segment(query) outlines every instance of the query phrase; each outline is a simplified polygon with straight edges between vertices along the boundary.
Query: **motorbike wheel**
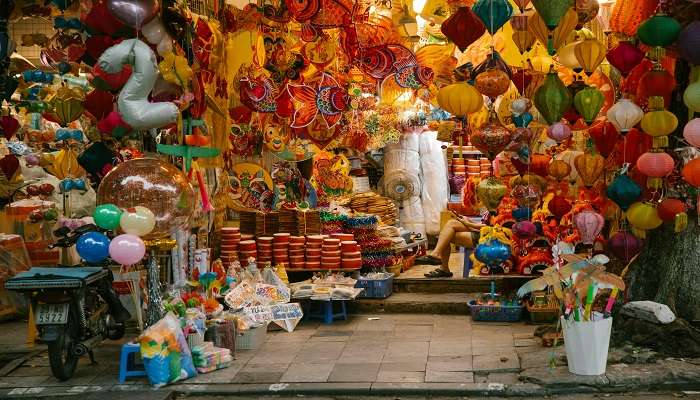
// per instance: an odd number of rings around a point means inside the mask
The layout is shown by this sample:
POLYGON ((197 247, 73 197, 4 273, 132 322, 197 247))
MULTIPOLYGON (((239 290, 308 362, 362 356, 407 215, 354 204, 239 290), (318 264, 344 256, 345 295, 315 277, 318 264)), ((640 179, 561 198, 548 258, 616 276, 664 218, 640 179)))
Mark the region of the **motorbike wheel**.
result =
POLYGON ((71 378, 75 371, 79 358, 75 353, 75 347, 77 343, 76 336, 78 335, 73 335, 75 330, 74 323, 70 315, 65 330, 61 332, 56 340, 47 343, 48 347, 49 359, 52 372, 55 377, 60 381, 65 381, 71 378))
POLYGON ((122 338, 124 336, 125 332, 125 324, 123 323, 115 323, 114 325, 107 328, 107 332, 106 337, 110 340, 118 340, 122 338))

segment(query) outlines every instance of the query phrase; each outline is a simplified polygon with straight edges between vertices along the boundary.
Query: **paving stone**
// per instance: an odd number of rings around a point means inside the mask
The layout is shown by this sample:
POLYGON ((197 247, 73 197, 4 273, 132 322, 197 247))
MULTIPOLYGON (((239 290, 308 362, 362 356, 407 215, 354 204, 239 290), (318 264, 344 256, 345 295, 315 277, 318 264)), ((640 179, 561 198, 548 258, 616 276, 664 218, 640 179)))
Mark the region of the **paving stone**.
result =
POLYGON ((384 362, 427 362, 429 343, 428 341, 414 342, 403 341, 399 342, 393 342, 389 343, 388 347, 383 359, 384 362))
POLYGON ((269 333, 267 338, 266 343, 287 342, 306 342, 313 333, 310 329, 305 331, 283 332, 279 332, 269 333))
POLYGON ((279 352, 273 353, 267 352, 263 352, 257 354, 249 360, 248 364, 289 364, 293 362, 297 356, 297 352, 279 352))
POLYGON ((242 368, 241 366, 235 367, 230 366, 230 367, 214 371, 204 374, 199 374, 195 377, 187 380, 186 383, 228 383, 233 382, 237 374, 242 368))
POLYGON ((431 339, 444 340, 457 340, 459 339, 467 341, 471 341, 471 331, 463 330, 450 327, 451 328, 445 328, 438 326, 434 327, 431 339))
POLYGON ((473 365, 471 357, 465 357, 463 358, 454 358, 449 361, 428 361, 426 367, 426 371, 454 372, 468 372, 473 370, 473 365))
POLYGON ((513 338, 517 340, 518 339, 528 339, 535 338, 535 336, 531 333, 513 333, 513 338))
POLYGON ((516 348, 510 344, 504 344, 500 345, 496 344, 492 345, 476 345, 472 344, 472 354, 476 356, 477 355, 484 355, 505 354, 509 354, 515 352, 516 348))
POLYGON ((394 321, 390 320, 365 320, 367 321, 362 321, 357 324, 356 332, 377 331, 393 331, 395 325, 394 321))
POLYGON ((503 372, 516 371, 520 368, 518 355, 514 352, 506 354, 476 355, 473 358, 473 367, 474 371, 495 372, 503 372))
POLYGON ((430 343, 429 352, 429 356, 461 356, 472 355, 471 342, 459 341, 440 341, 432 340, 430 343))
POLYGON ((524 347, 541 345, 541 339, 537 338, 530 338, 526 339, 514 339, 514 346, 517 347, 524 347))
POLYGON ((47 376, 51 375, 51 370, 49 366, 43 367, 37 367, 21 366, 10 373, 8 376, 13 377, 42 376, 40 375, 47 376))
POLYGON ((0 377, 0 388, 23 387, 35 387, 40 385, 44 383, 48 378, 48 376, 42 375, 37 376, 19 377, 0 377))
POLYGON ((486 381, 488 383, 514 384, 519 382, 519 373, 488 373, 486 381))
MULTIPOLYGON (((566 359, 565 350, 562 346, 554 349, 541 347, 535 351, 523 353, 519 351, 519 356, 521 368, 525 369, 532 368, 538 368, 547 367, 553 350, 557 365, 566 365, 566 359)), ((526 349, 528 348, 518 348, 518 350, 526 349)))
POLYGON ((334 361, 338 359, 343 351, 345 344, 344 342, 327 342, 322 344, 314 343, 308 343, 300 350, 294 361, 300 363, 323 362, 334 361))
POLYGON ((376 382, 424 382, 425 376, 425 372, 407 371, 388 371, 380 369, 377 377, 376 382))
POLYGON ((355 330, 329 330, 325 331, 323 330, 319 330, 311 337, 315 338, 326 337, 348 337, 353 335, 354 331, 355 330))
POLYGON ((425 380, 426 382, 445 383, 470 383, 474 382, 474 377, 472 372, 465 372, 443 371, 430 370, 426 371, 425 380))
POLYGON ((336 363, 328 379, 328 382, 374 382, 377 376, 380 363, 368 363, 346 364, 336 363))
POLYGON ((424 372, 426 369, 426 362, 383 362, 380 366, 380 371, 395 371, 418 372, 424 372))
POLYGON ((283 375, 283 372, 252 372, 240 371, 233 380, 234 383, 278 383, 283 375))
POLYGON ((293 363, 282 376, 280 382, 326 382, 334 366, 334 363, 319 363, 315 364, 299 363, 293 363))
POLYGON ((559 366, 554 368, 543 367, 537 368, 530 368, 526 369, 520 373, 521 380, 547 387, 566 388, 576 391, 576 388, 585 386, 590 387, 604 386, 609 384, 609 380, 605 375, 593 376, 574 375, 569 372, 567 366, 559 366))

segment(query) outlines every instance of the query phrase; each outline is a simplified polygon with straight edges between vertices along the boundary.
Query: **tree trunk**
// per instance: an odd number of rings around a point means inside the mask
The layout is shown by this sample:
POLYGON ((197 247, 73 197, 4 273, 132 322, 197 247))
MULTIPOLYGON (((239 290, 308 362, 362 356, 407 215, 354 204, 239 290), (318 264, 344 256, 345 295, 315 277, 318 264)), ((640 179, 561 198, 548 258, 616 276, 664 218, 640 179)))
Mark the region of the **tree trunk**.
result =
POLYGON ((648 232, 644 247, 640 255, 630 267, 628 272, 629 280, 628 300, 651 300, 668 305, 674 312, 676 316, 695 323, 700 322, 700 228, 696 215, 690 211, 687 231, 675 233, 673 229, 673 224, 665 224, 656 230, 648 232))

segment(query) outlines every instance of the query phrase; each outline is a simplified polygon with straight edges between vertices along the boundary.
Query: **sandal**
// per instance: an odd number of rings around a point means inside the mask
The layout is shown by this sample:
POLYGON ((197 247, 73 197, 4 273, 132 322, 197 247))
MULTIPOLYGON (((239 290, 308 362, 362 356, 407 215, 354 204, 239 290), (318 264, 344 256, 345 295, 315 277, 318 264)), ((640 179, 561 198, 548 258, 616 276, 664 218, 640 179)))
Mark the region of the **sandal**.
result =
POLYGON ((450 278, 454 275, 452 274, 454 273, 445 271, 440 268, 439 268, 423 275, 428 278, 450 278))
POLYGON ((441 265, 443 261, 439 258, 431 255, 424 255, 426 256, 422 256, 415 259, 415 264, 422 265, 441 265))

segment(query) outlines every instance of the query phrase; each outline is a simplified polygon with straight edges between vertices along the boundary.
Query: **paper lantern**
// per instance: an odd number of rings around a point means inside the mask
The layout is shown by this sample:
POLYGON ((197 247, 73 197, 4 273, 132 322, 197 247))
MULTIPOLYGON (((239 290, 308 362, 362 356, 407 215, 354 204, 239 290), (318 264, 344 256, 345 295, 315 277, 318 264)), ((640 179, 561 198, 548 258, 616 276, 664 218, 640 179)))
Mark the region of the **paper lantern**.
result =
POLYGON ((583 153, 575 158, 574 163, 576 169, 583 182, 586 187, 591 187, 596 181, 602 173, 605 165, 605 160, 600 154, 583 153))
POLYGON ((565 123, 558 122, 553 124, 547 128, 547 136, 559 143, 563 142, 571 137, 571 128, 565 123))
POLYGON ((641 230, 650 230, 659 227, 663 222, 658 215, 657 209, 651 203, 645 202, 637 202, 630 206, 626 213, 627 219, 634 228, 641 230))
POLYGON ((617 143, 619 135, 615 127, 612 123, 606 121, 595 124, 588 129, 588 135, 592 138, 597 151, 604 157, 608 157, 614 149, 617 143))
POLYGON ((645 53, 640 49, 628 41, 621 41, 605 55, 609 63, 619 71, 624 78, 645 58, 645 53))
POLYGON ((638 85, 637 93, 638 97, 646 98, 654 96, 662 96, 666 97, 671 95, 676 85, 675 78, 658 63, 655 67, 643 74, 638 85))
POLYGON ((666 136, 672 133, 678 127, 678 120, 676 116, 668 110, 660 110, 652 111, 645 113, 641 121, 641 129, 647 134, 653 137, 666 136))
POLYGON ((530 4, 530 0, 513 0, 514 2, 518 7, 521 12, 521 13, 525 11, 526 7, 530 4))
POLYGON ((596 212, 591 210, 584 210, 574 216, 573 220, 574 224, 580 235, 583 243, 587 245, 592 245, 596 238, 600 234, 605 222, 603 216, 596 212))
POLYGON ((560 21, 569 10, 571 10, 575 0, 532 0, 531 2, 537 12, 541 17, 548 29, 552 31, 559 25, 560 21))
POLYGON ((607 187, 606 191, 607 197, 625 212, 632 204, 638 200, 642 193, 642 189, 635 181, 625 174, 620 174, 607 187))
POLYGON ((605 58, 606 52, 607 50, 604 44, 594 38, 586 39, 579 42, 574 49, 575 54, 578 61, 587 75, 591 75, 595 71, 605 58))
POLYGON ((686 204, 682 201, 677 199, 671 198, 666 198, 659 204, 657 208, 657 212, 660 218, 665 222, 672 222, 678 214, 686 212, 687 208, 686 204))
POLYGON ((517 222, 513 225, 512 231, 514 235, 520 239, 526 240, 534 237, 537 233, 537 227, 530 221, 526 220, 517 222))
POLYGON ((478 0, 471 9, 481 20, 490 34, 492 35, 497 31, 510 19, 513 14, 513 8, 508 0, 478 0))
POLYGON ((558 59, 561 64, 577 73, 581 72, 583 68, 576 56, 575 49, 576 45, 580 43, 580 41, 575 41, 562 46, 562 47, 557 50, 558 59))
POLYGON ((474 86, 480 93, 493 99, 507 92, 510 86, 510 77, 503 71, 494 68, 481 73, 476 76, 474 86))
POLYGON ((637 28, 637 36, 641 42, 649 46, 656 46, 665 47, 674 43, 677 39, 681 31, 681 25, 673 17, 663 14, 656 14, 645 21, 637 28))
POLYGON ((523 54, 531 50, 534 44, 536 39, 534 35, 530 31, 526 30, 522 31, 518 30, 514 30, 512 35, 512 39, 518 48, 519 52, 523 54))
POLYGON ((528 19, 528 29, 548 50, 550 55, 554 54, 556 50, 562 47, 566 43, 567 39, 578 23, 578 17, 576 11, 570 7, 553 32, 550 31, 545 22, 539 13, 535 13, 528 19))
POLYGON ((516 31, 527 31, 528 29, 528 24, 529 16, 521 13, 517 15, 513 15, 510 20, 511 25, 513 30, 516 31))
POLYGON ((683 98, 685 104, 690 111, 696 112, 700 112, 700 80, 687 86, 686 90, 684 91, 683 98))
POLYGON ((50 103, 52 107, 51 115, 55 116, 56 120, 61 126, 65 127, 71 122, 77 120, 84 111, 83 103, 85 99, 85 95, 80 88, 74 87, 63 86, 57 90, 57 91, 50 103))
POLYGON ((693 146, 700 147, 700 118, 694 118, 687 123, 684 128, 683 132, 683 136, 686 141, 693 146))
POLYGON ((572 100, 572 95, 559 77, 556 72, 550 71, 545 78, 543 82, 534 94, 534 103, 537 109, 546 121, 550 125, 560 121, 565 111, 571 106, 572 100))
POLYGON ((638 158, 652 147, 653 138, 636 128, 632 128, 621 142, 621 151, 618 152, 616 161, 618 165, 622 165, 624 163, 628 163, 635 164, 638 158))
POLYGON ((696 158, 687 163, 681 170, 681 174, 684 180, 691 185, 696 187, 700 187, 700 158, 696 158))
POLYGON ((627 263, 642 250, 642 241, 628 232, 620 231, 611 237, 608 241, 608 248, 613 255, 625 263, 627 263))
POLYGON ((468 7, 461 7, 443 22, 440 29, 443 34, 454 43, 463 52, 466 48, 480 38, 486 31, 486 27, 478 16, 468 7))
POLYGON ((555 195, 548 203, 547 207, 551 214, 558 220, 562 218, 571 211, 572 207, 571 203, 564 197, 559 195, 555 195))
POLYGON ((685 27, 678 37, 678 49, 680 56, 695 65, 700 65, 700 21, 694 21, 685 27))
POLYGON ((631 1, 616 1, 612 10, 612 14, 609 19, 610 31, 622 33, 630 37, 635 36, 638 26, 645 20, 654 13, 658 6, 658 0, 635 0, 631 1))
POLYGON ((511 255, 511 247, 508 245, 496 239, 491 239, 486 242, 480 244, 475 248, 474 253, 475 258, 479 261, 490 267, 498 267, 509 259, 511 255))
POLYGON ((530 208, 526 207, 518 207, 514 209, 511 212, 512 217, 517 221, 521 221, 529 219, 532 215, 532 211, 530 208))
POLYGON ((564 161, 560 160, 552 160, 548 167, 548 174, 558 180, 562 180, 570 174, 571 170, 571 166, 564 161))
POLYGON ((581 115, 585 122, 589 124, 593 122, 598 115, 605 100, 605 97, 600 90, 594 87, 586 87, 575 94, 573 102, 577 112, 581 115))
POLYGON ((504 127, 501 123, 496 120, 491 120, 482 127, 472 132, 470 139, 472 144, 490 160, 493 161, 497 155, 503 151, 507 147, 511 140, 511 135, 509 130, 504 127))
POLYGON ((490 178, 481 180, 476 189, 477 198, 480 200, 489 211, 496 211, 501 200, 507 193, 507 187, 493 177, 490 178))
POLYGON ((461 82, 443 87, 438 91, 437 100, 441 108, 458 117, 464 117, 469 114, 479 111, 483 105, 483 98, 477 89, 465 82, 461 82))
POLYGON ((568 149, 560 153, 555 156, 555 159, 561 160, 567 163, 571 167, 571 171, 569 175, 569 180, 573 182, 578 181, 579 175, 575 167, 575 158, 584 153, 580 151, 568 149))
POLYGON ((485 59, 474 68, 471 73, 472 77, 476 77, 480 74, 492 69, 497 69, 502 71, 506 73, 510 79, 512 75, 512 71, 510 67, 507 62, 503 59, 498 51, 494 50, 487 54, 485 59))
POLYGON ((607 111, 607 118, 615 127, 618 131, 624 135, 626 133, 643 119, 644 113, 642 109, 633 102, 626 98, 622 98, 607 111))
POLYGON ((674 165, 674 160, 670 155, 664 152, 647 152, 640 156, 636 163, 637 169, 646 176, 658 178, 665 177, 673 171, 674 165))

